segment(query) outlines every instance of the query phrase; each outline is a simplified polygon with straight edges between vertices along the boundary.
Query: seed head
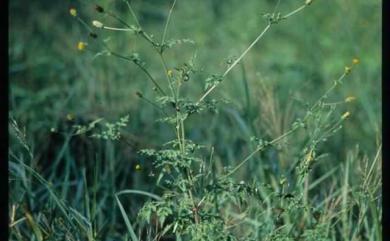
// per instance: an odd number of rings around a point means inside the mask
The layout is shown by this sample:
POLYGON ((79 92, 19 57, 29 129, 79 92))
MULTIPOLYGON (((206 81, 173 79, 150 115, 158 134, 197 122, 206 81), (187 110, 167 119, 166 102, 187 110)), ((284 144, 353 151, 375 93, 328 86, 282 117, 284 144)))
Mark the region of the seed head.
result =
POLYGON ((78 16, 77 15, 77 10, 74 8, 70 8, 69 12, 71 16, 72 15, 74 17, 78 16))
POLYGON ((347 75, 351 73, 352 68, 348 66, 345 66, 345 74, 347 75))
POLYGON ((102 25, 104 24, 99 21, 95 20, 91 22, 93 23, 92 24, 96 27, 99 28, 103 28, 104 25, 102 25))
POLYGON ((306 0, 305 3, 306 5, 310 5, 313 1, 314 0, 306 0))
POLYGON ((351 114, 350 115, 350 111, 349 113, 348 111, 344 113, 341 118, 343 120, 347 119, 351 114))
POLYGON ((357 97, 352 96, 348 96, 345 100, 345 102, 348 102, 346 103, 351 102, 357 99, 355 98, 357 97))

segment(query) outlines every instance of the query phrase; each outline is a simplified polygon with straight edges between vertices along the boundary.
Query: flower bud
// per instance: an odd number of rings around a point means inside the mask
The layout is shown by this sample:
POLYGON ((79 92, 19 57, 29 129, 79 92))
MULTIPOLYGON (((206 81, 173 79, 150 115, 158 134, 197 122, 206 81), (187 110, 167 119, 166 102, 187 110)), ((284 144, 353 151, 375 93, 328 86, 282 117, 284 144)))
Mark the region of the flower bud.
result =
POLYGON ((99 28, 103 28, 104 25, 102 25, 104 24, 99 21, 95 20, 91 22, 93 23, 92 24, 96 27, 99 28))
POLYGON ((74 8, 70 8, 69 12, 71 16, 72 15, 74 17, 78 16, 77 15, 77 10, 74 8))
POLYGON ((357 99, 355 98, 357 97, 352 96, 348 96, 345 100, 345 102, 348 102, 346 103, 351 102, 357 99))
POLYGON ((347 119, 350 115, 350 111, 349 113, 348 111, 344 113, 341 118, 343 120, 347 119))

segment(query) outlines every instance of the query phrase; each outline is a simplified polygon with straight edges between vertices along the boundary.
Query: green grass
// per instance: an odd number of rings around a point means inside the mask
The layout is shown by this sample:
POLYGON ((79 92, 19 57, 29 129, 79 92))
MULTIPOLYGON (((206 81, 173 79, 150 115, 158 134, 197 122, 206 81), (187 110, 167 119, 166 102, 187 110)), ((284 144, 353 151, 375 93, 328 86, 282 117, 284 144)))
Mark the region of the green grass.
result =
MULTIPOLYGON (((69 5, 34 1, 26 9, 24 1, 10 2, 9 68, 10 84, 10 131, 9 180, 10 240, 292 240, 356 240, 381 240, 381 96, 380 1, 314 1, 312 5, 288 19, 272 26, 204 100, 218 100, 217 108, 194 114, 181 123, 170 103, 166 108, 156 97, 152 82, 138 66, 113 56, 97 56, 91 51, 77 51, 77 41, 88 42, 87 49, 97 51, 104 49, 96 43, 103 39, 117 54, 128 55, 136 51, 146 64, 145 69, 168 94, 167 69, 173 70, 173 77, 182 76, 173 68, 193 63, 189 81, 183 83, 179 94, 195 104, 205 92, 205 79, 212 74, 222 74, 248 47, 268 24, 262 15, 274 11, 285 14, 302 5, 305 1, 187 1, 178 0, 173 9, 171 3, 150 0, 130 2, 133 11, 144 30, 159 42, 174 39, 190 39, 195 42, 178 44, 162 53, 167 70, 149 42, 134 34, 93 29, 99 36, 97 41, 90 38, 82 25, 69 14, 69 5), (175 126, 157 120, 163 117, 161 109, 173 115, 172 120, 179 125, 179 136, 174 132, 175 126), (344 67, 351 65, 353 57, 361 60, 346 77, 344 67), (203 146, 192 154, 186 150, 192 146, 190 140, 203 146), (84 133, 74 134, 74 125, 88 128, 84 133), (162 144, 175 139, 179 148, 162 144), (344 103, 347 96, 357 97, 355 101, 344 103), (334 81, 341 75, 343 81, 332 87, 334 81), (347 111, 352 114, 346 119, 339 119, 347 111), (330 86, 331 93, 322 96, 330 86), (129 114, 128 122, 121 119, 129 114), (183 159, 191 161, 188 167, 183 159), (139 150, 148 150, 141 155, 139 150)), ((109 26, 122 27, 113 17, 95 12, 93 4, 74 1, 73 5, 87 24, 96 19, 109 26)), ((138 26, 124 1, 99 1, 106 11, 111 11, 128 23, 138 26)))

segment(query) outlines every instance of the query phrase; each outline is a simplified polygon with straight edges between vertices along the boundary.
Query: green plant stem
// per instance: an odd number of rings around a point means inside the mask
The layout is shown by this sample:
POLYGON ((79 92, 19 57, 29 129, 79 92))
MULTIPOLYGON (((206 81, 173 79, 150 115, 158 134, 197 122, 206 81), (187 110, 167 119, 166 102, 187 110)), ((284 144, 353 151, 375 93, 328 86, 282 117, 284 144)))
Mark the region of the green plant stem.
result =
POLYGON ((161 41, 161 47, 162 47, 165 41, 167 31, 169 23, 170 23, 171 16, 175 5, 176 4, 176 0, 174 0, 174 1, 169 11, 169 12, 165 25, 161 41))
MULTIPOLYGON (((232 175, 234 173, 241 167, 257 153, 265 149, 267 147, 265 146, 261 146, 257 148, 251 153, 242 161, 237 165, 234 169, 224 176, 225 177, 232 175)), ((293 128, 276 138, 271 141, 268 145, 272 145, 275 144, 286 137, 290 135, 298 129, 298 127, 294 127, 296 128, 293 128)))
MULTIPOLYGON (((229 67, 223 74, 222 77, 223 78, 230 72, 249 51, 259 40, 263 38, 264 34, 270 29, 270 27, 275 23, 269 22, 265 28, 263 30, 249 46, 243 52, 229 67)), ((198 105, 222 82, 217 82, 217 83, 211 86, 199 99, 196 104, 197 105, 198 105)), ((284 20, 296 14, 302 10, 308 5, 305 4, 280 18, 284 20)))
POLYGON ((154 78, 142 65, 135 63, 132 59, 114 52, 108 50, 110 54, 119 58, 126 60, 135 64, 144 72, 153 83, 157 89, 161 92, 162 95, 166 95, 164 90, 162 89, 154 78))

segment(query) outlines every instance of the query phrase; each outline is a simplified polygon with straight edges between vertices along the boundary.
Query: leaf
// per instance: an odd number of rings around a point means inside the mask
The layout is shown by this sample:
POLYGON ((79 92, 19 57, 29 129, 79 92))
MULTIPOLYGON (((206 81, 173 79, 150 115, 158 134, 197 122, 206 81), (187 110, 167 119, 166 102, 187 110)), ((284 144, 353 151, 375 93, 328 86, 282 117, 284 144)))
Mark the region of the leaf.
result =
POLYGON ((115 194, 115 198, 117 202, 123 218, 125 222, 126 226, 132 240, 134 241, 138 241, 138 239, 133 229, 129 219, 128 218, 126 213, 119 199, 117 194, 115 194))

